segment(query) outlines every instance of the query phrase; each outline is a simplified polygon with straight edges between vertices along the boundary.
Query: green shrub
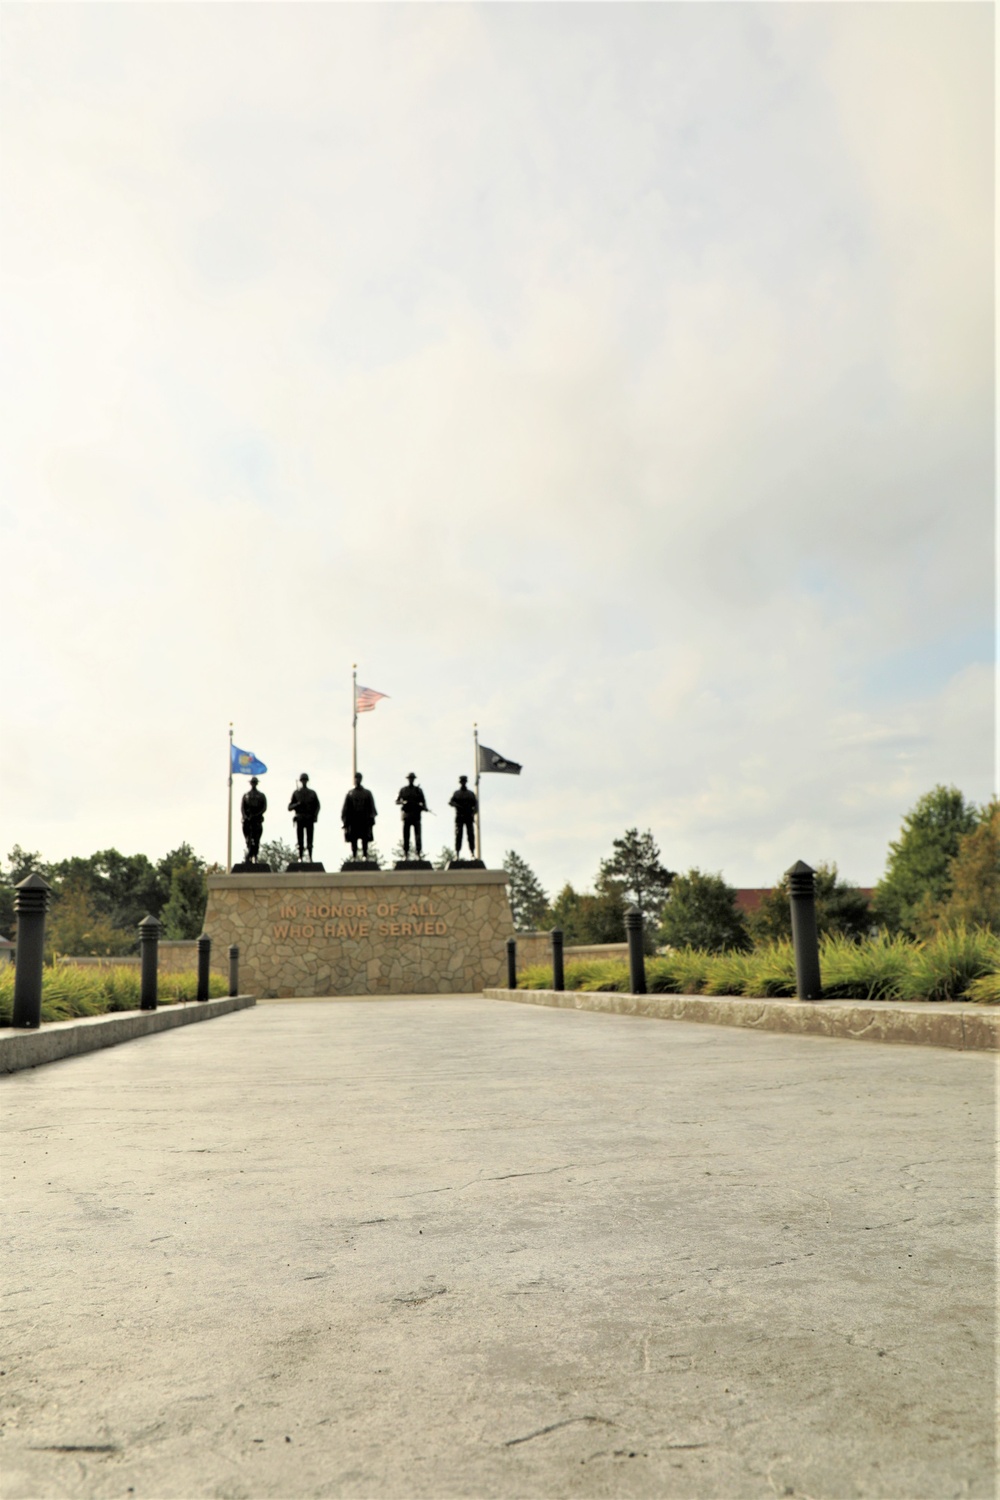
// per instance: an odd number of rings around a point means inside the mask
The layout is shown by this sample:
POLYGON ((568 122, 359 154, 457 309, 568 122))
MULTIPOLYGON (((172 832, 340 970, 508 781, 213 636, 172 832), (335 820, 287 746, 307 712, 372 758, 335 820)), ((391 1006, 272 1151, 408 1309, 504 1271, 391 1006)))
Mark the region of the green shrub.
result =
POLYGON ((983 1004, 1000 1004, 1000 972, 994 972, 972 980, 968 986, 966 998, 971 1001, 983 1004))
MULTIPOLYGON (((578 960, 567 963, 564 968, 566 989, 591 992, 602 991, 627 991, 629 987, 628 966, 619 960, 578 960)), ((552 989, 553 973, 551 965, 533 965, 525 968, 518 977, 518 987, 524 989, 552 989)))
MULTIPOLYGON (((137 966, 81 967, 70 965, 45 966, 43 973, 42 1000, 42 1020, 47 1022, 138 1009, 140 1002, 140 975, 137 966)), ((160 975, 158 987, 158 1002, 165 1005, 196 998, 198 977, 194 972, 160 975)), ((9 1026, 13 1017, 14 965, 0 965, 0 1025, 9 1026)), ((210 975, 209 993, 214 998, 227 994, 228 987, 222 976, 210 975)))
POLYGON ((859 944, 846 937, 838 936, 828 938, 821 944, 820 959, 824 996, 828 998, 858 998, 875 1000, 909 998, 910 982, 915 944, 901 935, 891 936, 882 930, 877 936, 859 944))
POLYGON ((686 946, 651 961, 652 974, 647 970, 647 986, 652 992, 670 993, 697 994, 703 991, 716 955, 686 946))
POLYGON ((959 998, 966 994, 970 984, 1000 969, 1000 937, 985 929, 968 929, 961 923, 952 929, 943 929, 931 940, 914 946, 907 989, 902 998, 920 998, 937 1001, 959 998))

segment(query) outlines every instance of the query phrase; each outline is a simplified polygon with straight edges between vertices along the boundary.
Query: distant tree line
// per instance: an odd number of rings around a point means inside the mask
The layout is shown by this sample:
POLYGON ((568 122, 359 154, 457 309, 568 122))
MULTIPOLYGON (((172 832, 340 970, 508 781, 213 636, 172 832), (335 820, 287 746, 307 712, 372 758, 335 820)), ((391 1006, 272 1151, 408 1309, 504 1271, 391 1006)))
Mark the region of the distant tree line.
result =
POLYGON ((185 842, 155 863, 143 854, 125 855, 114 849, 101 850, 88 857, 75 856, 64 861, 48 862, 16 845, 0 868, 0 933, 14 934, 14 886, 29 874, 37 871, 52 887, 53 895, 46 927, 46 944, 51 952, 78 955, 124 955, 137 948, 137 924, 149 913, 162 920, 164 937, 193 939, 201 934, 207 898, 206 877, 210 867, 185 842))
MULTIPOLYGON (((512 849, 503 859, 516 931, 562 928, 567 945, 584 945, 623 941, 625 908, 634 903, 644 915, 647 948, 689 946, 713 952, 749 949, 758 943, 791 936, 787 876, 781 875, 753 913, 739 910, 736 890, 719 875, 694 868, 681 875, 665 867, 652 832, 631 828, 613 842, 610 854, 599 862, 592 890, 579 890, 567 882, 551 900, 527 861, 512 849)), ((819 931, 859 940, 878 928, 920 940, 961 924, 1000 933, 1000 802, 977 806, 954 787, 938 786, 920 798, 903 820, 899 837, 890 844, 885 872, 871 900, 857 886, 841 879, 833 862, 816 866, 816 902, 819 931)), ((15 845, 0 869, 0 935, 14 932, 14 885, 35 870, 54 888, 46 934, 50 951, 67 954, 120 955, 136 949, 138 923, 148 912, 161 920, 166 938, 195 938, 202 932, 207 896, 206 874, 215 871, 184 842, 155 863, 143 854, 125 855, 114 849, 52 863, 15 845)), ((278 839, 260 850, 274 869, 284 869, 294 850, 278 839)), ((453 851, 443 847, 434 867, 445 867, 453 851)))
MULTIPOLYGON (((568 882, 551 901, 527 862, 513 850, 504 857, 516 930, 562 929, 567 944, 578 945, 623 941, 625 907, 633 901, 644 914, 647 947, 693 947, 712 952, 750 949, 756 944, 792 936, 787 876, 782 873, 754 912, 744 913, 737 904, 737 891, 719 875, 695 868, 678 875, 664 868, 653 834, 632 828, 614 842, 611 855, 600 863, 592 891, 578 891, 568 882)), ((1000 932, 1000 804, 995 799, 979 808, 953 787, 938 786, 921 797, 904 819, 899 838, 890 843, 885 873, 871 897, 840 877, 835 862, 819 862, 816 867, 816 910, 820 934, 838 934, 858 941, 879 928, 919 940, 960 925, 1000 932)))

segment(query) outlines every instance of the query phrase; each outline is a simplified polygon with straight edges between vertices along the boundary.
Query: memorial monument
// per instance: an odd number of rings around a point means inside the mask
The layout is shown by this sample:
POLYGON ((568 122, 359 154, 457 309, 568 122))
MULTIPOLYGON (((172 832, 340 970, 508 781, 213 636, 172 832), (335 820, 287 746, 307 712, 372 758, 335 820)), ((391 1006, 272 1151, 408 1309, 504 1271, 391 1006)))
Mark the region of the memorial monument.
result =
MULTIPOLYGON (((354 671, 353 785, 344 798, 341 814, 343 836, 352 853, 335 875, 313 860, 313 834, 321 805, 304 772, 288 806, 295 822, 299 857, 281 874, 257 863, 267 802, 254 784, 242 803, 248 859, 228 874, 210 874, 204 927, 218 950, 239 947, 241 983, 260 998, 390 995, 466 994, 504 983, 507 941, 514 933, 505 872, 484 867, 479 835, 479 773, 519 774, 521 766, 480 745, 474 725, 475 791, 464 774, 449 803, 455 814, 455 856, 444 871, 423 858, 422 817, 432 811, 413 771, 395 799, 401 813, 403 857, 392 870, 381 870, 373 844, 377 807, 357 768, 357 719, 387 695, 358 687, 354 671)), ((265 766, 231 746, 231 770, 264 774, 265 766)))

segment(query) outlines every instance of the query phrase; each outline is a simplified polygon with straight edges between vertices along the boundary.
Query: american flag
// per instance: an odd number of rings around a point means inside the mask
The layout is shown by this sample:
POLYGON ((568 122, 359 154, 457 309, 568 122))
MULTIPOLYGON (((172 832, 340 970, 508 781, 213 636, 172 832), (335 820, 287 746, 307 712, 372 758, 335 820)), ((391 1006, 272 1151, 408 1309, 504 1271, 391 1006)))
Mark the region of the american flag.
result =
POLYGON ((365 712, 374 710, 378 701, 389 696, 372 689, 358 685, 356 689, 355 704, 357 713, 365 712))

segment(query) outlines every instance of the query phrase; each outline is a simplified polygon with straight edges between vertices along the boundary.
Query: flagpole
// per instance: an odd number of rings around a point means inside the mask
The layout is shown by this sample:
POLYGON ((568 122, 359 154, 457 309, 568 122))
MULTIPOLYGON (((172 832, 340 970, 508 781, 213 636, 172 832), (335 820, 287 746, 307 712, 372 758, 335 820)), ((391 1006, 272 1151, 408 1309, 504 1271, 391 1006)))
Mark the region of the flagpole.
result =
POLYGON ((474 752, 475 774, 475 785, 477 805, 476 812, 476 858, 482 860, 481 845, 480 795, 479 750, 477 724, 474 723, 474 752))
POLYGON ((352 782, 357 774, 357 696, 356 664, 354 664, 352 672, 352 702, 353 710, 352 733, 352 782))
POLYGON ((232 768, 233 726, 230 722, 229 729, 228 797, 227 859, 227 874, 231 874, 232 866, 232 789, 233 785, 232 768))

